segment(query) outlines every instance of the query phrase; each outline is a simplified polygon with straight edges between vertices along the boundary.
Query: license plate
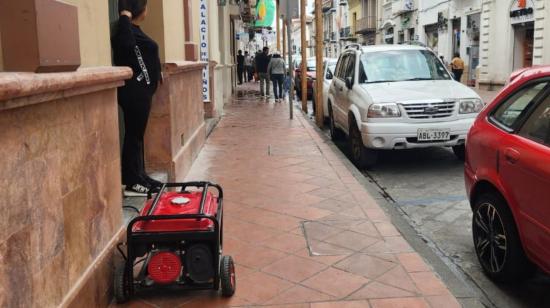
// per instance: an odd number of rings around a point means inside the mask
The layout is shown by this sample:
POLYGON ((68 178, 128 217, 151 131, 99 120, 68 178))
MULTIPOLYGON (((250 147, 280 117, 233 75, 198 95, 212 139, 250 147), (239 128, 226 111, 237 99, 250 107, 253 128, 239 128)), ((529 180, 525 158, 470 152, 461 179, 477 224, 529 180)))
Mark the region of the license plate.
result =
POLYGON ((417 133, 417 137, 418 141, 446 141, 450 140, 450 129, 418 129, 417 133))

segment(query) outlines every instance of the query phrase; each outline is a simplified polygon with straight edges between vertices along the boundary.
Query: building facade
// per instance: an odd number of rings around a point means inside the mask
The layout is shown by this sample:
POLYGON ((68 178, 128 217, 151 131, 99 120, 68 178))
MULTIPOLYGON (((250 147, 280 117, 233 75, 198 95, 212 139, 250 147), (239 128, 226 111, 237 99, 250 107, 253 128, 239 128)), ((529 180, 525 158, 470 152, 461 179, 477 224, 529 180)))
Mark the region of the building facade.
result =
POLYGON ((353 36, 350 30, 348 22, 349 22, 349 10, 347 0, 324 0, 322 8, 323 10, 323 22, 324 54, 327 57, 333 58, 337 57, 342 49, 350 39, 353 40, 353 36))
POLYGON ((476 76, 476 68, 479 63, 480 26, 481 0, 442 1, 438 0, 380 0, 378 8, 379 13, 377 36, 377 44, 392 44, 417 43, 425 45, 433 50, 447 63, 453 58, 455 53, 459 53, 466 65, 462 81, 471 85, 475 84, 476 76))
POLYGON ((550 3, 545 0, 483 0, 481 10, 481 39, 479 81, 479 87, 490 87, 504 84, 512 71, 534 65, 550 65, 550 3))
POLYGON ((447 1, 433 0, 378 0, 377 15, 376 44, 399 44, 407 42, 416 42, 428 46, 448 63, 453 58, 455 53, 459 53, 466 65, 462 81, 470 85, 488 86, 504 84, 510 73, 523 67, 550 63, 550 43, 547 42, 550 34, 548 17, 550 16, 550 2, 543 0, 452 0, 447 1))
MULTIPOLYGON (((122 211, 120 164, 120 142, 124 132, 117 110, 117 88, 133 75, 129 68, 112 66, 110 32, 118 17, 117 0, 101 1, 73 0, 62 1, 46 0, 42 1, 4 1, 0 3, 0 138, 1 171, 0 180, 7 194, 0 206, 3 216, 0 225, 0 252, 3 268, 0 272, 0 281, 11 288, 0 288, 0 307, 80 307, 84 303, 91 307, 107 307, 112 299, 112 273, 116 257, 116 244, 123 239, 125 228, 122 211), (19 23, 25 21, 48 22, 49 32, 22 33, 19 23), (29 49, 47 42, 62 42, 65 44, 50 44, 29 56, 20 52, 18 39, 26 41, 29 49), (71 49, 71 66, 50 64, 64 63, 69 45, 71 49), (28 69, 14 66, 21 58, 28 58, 28 69), (72 34, 66 39, 55 35, 56 31, 72 34), (37 72, 45 68, 56 74, 37 72)), ((162 172, 170 180, 182 181, 205 141, 209 125, 221 115, 235 83, 234 62, 235 47, 234 34, 239 31, 240 8, 234 1, 228 2, 205 0, 149 0, 148 16, 141 26, 158 44, 164 78, 154 97, 144 142, 145 162, 148 171, 162 172), (209 100, 203 98, 205 75, 208 79, 209 100)))
POLYGON ((378 2, 383 0, 361 0, 359 15, 357 17, 352 15, 353 19, 354 20, 350 23, 354 26, 352 32, 357 36, 357 42, 363 45, 372 45, 376 44, 376 34, 377 30, 378 14, 378 2))

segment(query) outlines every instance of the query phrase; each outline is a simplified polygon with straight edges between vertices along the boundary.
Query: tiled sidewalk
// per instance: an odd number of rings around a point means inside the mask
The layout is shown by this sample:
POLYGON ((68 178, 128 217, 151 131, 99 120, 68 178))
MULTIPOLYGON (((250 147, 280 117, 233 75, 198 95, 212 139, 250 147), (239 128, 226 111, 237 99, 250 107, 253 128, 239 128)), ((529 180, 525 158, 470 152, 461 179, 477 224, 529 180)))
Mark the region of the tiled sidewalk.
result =
POLYGON ((232 255, 237 265, 237 292, 231 299, 225 299, 212 292, 154 295, 144 295, 130 303, 127 307, 191 307, 266 306, 302 308, 341 307, 461 307, 447 288, 397 231, 383 211, 361 185, 310 123, 296 110, 294 120, 288 120, 288 104, 261 101, 251 93, 249 84, 240 88, 241 92, 226 109, 226 114, 208 140, 188 176, 188 180, 210 180, 220 183, 225 191, 224 253, 232 255))

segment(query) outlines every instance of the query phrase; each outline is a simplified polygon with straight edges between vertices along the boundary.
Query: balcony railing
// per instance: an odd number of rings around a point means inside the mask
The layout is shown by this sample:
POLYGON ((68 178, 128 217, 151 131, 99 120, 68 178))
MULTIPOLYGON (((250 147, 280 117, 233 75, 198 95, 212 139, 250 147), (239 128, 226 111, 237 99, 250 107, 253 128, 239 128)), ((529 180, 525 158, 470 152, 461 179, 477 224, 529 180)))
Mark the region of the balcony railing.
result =
POLYGON ((347 38, 351 36, 352 36, 350 27, 345 27, 340 30, 340 38, 343 39, 347 38))
POLYGON ((360 33, 360 34, 372 32, 376 32, 376 25, 377 19, 376 21, 376 16, 368 16, 357 20, 356 29, 356 33, 360 33))
POLYGON ((323 0, 322 5, 322 11, 325 12, 333 8, 333 0, 323 0))

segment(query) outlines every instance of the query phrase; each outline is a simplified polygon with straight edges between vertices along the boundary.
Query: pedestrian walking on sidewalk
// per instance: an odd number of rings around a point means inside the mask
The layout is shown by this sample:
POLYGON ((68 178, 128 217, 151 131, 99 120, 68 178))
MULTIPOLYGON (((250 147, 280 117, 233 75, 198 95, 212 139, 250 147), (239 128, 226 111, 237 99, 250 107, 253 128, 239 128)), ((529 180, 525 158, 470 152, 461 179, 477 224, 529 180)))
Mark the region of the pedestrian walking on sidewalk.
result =
POLYGON ((275 97, 275 101, 278 102, 283 99, 283 85, 285 74, 285 62, 281 57, 279 52, 275 51, 268 65, 268 72, 271 79, 273 83, 273 92, 275 97))
POLYGON ((121 159, 122 175, 122 181, 125 186, 125 196, 144 196, 152 189, 159 187, 161 183, 149 177, 145 171, 143 155, 144 151, 143 140, 149 116, 153 96, 158 87, 158 83, 162 82, 161 67, 159 55, 159 48, 156 42, 142 31, 139 25, 147 16, 147 0, 119 0, 119 10, 120 14, 117 28, 112 38, 113 58, 115 65, 130 67, 133 71, 132 79, 127 80, 124 86, 117 89, 118 103, 123 111, 125 132, 121 159))
POLYGON ((286 72, 285 75, 283 86, 284 89, 283 94, 283 100, 288 94, 289 96, 290 91, 292 87, 292 84, 290 76, 290 72, 286 72))
POLYGON ((248 51, 245 51, 244 67, 245 73, 245 78, 246 82, 250 82, 252 80, 253 68, 253 64, 251 56, 250 56, 248 51))
POLYGON ((262 52, 257 55, 255 59, 255 63, 256 71, 259 77, 260 81, 260 95, 264 97, 269 97, 270 92, 269 88, 269 80, 268 67, 270 60, 269 49, 268 47, 264 47, 262 52))
POLYGON ((238 50, 238 54, 236 58, 237 66, 237 72, 239 84, 242 84, 243 82, 244 69, 245 59, 244 55, 242 54, 242 50, 238 50))
POLYGON ((459 53, 455 53, 453 58, 451 62, 451 67, 454 77, 455 80, 459 82, 461 81, 461 77, 463 73, 464 67, 464 61, 460 58, 460 54, 459 53))

